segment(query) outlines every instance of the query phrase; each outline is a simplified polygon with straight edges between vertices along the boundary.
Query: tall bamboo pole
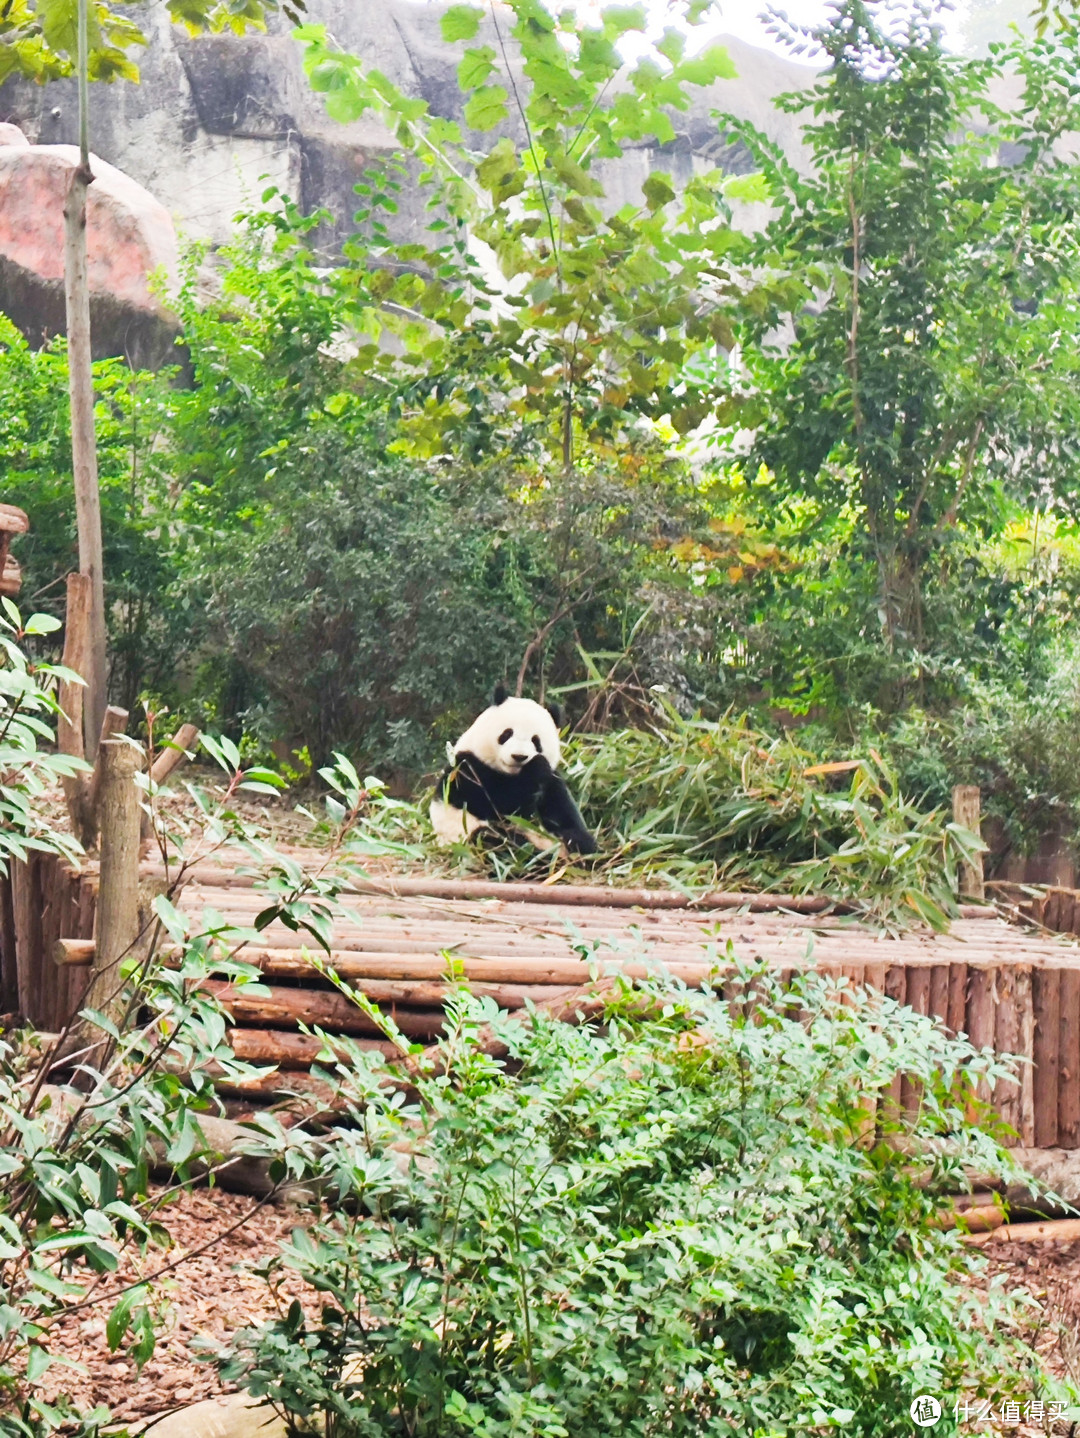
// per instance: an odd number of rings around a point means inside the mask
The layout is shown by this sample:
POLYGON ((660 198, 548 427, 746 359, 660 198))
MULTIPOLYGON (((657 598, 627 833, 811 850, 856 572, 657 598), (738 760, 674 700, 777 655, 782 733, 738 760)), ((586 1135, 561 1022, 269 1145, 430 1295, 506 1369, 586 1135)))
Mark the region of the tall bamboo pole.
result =
POLYGON ((89 156, 88 73, 88 0, 78 0, 78 76, 80 161, 73 173, 65 205, 65 281, 72 453, 80 570, 91 582, 91 612, 89 668, 83 713, 86 756, 93 763, 106 703, 106 644, 101 519, 94 418, 87 239, 87 193, 93 178, 89 156))

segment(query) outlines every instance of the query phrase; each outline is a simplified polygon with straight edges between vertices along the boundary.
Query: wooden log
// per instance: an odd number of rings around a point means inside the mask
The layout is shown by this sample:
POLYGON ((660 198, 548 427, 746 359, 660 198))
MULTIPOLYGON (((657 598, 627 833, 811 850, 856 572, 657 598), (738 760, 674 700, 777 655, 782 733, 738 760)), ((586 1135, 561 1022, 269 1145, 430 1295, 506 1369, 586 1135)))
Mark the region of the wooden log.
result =
POLYGON ((12 1013, 17 1011, 19 1002, 18 983, 18 949, 15 923, 12 869, 15 861, 9 859, 7 875, 0 875, 0 1012, 12 1013))
POLYGON ((86 968, 93 967, 96 945, 94 939, 59 938, 52 948, 52 957, 56 965, 66 967, 79 967, 86 968))
MULTIPOLYGON (((594 967, 601 976, 618 971, 636 979, 655 975, 656 969, 648 964, 616 961, 594 966, 578 960, 504 958, 466 958, 460 961, 461 974, 474 985, 531 988, 558 988, 588 984, 594 967)), ((438 983, 446 978, 449 964, 440 954, 425 959, 412 954, 402 955, 335 950, 321 961, 349 983, 365 989, 369 983, 383 981, 405 988, 425 983, 438 983)), ((318 979, 318 972, 312 961, 313 944, 309 950, 243 947, 235 954, 239 960, 257 968, 269 978, 318 979)), ((57 964, 76 967, 93 963, 94 941, 63 939, 54 946, 53 957, 57 964)), ((713 964, 704 962, 670 966, 671 974, 690 984, 699 984, 719 971, 713 964)), ((162 962, 175 963, 181 951, 172 945, 161 950, 162 962)))
POLYGON ((100 828, 100 817, 99 812, 102 801, 101 791, 104 780, 104 773, 101 761, 102 746, 125 733, 129 717, 128 711, 109 705, 104 711, 92 774, 89 783, 88 808, 97 832, 100 828))
POLYGON ((968 974, 967 963, 956 961, 949 965, 949 983, 947 1017, 947 1024, 950 1031, 955 1036, 966 1032, 967 994, 968 974))
MULTIPOLYGON (((930 1016, 931 968, 924 963, 907 967, 905 1001, 908 1007, 920 1015, 930 1016)), ((901 1083, 901 1107, 909 1120, 915 1120, 921 1107, 923 1096, 923 1085, 904 1074, 901 1083)))
POLYGON ((1061 973, 1056 969, 1034 968, 1032 975, 1032 1002, 1034 1022, 1034 1120, 1035 1144, 1039 1147, 1056 1147, 1058 1139, 1058 1098, 1059 1078, 1061 973))
POLYGON ((1032 969, 1030 965, 1024 964, 1014 967, 1013 977, 1019 1033, 1017 1053, 1029 1061, 1022 1065, 1020 1072, 1019 1115, 1018 1129, 1021 1144, 1033 1148, 1035 1140, 1034 1069, 1034 1015, 1032 993, 1032 969))
POLYGON ((973 1234, 966 1240, 970 1243, 981 1245, 985 1243, 1074 1242, 1080 1239, 1080 1218, 1063 1219, 1011 1224, 1004 1224, 984 1234, 973 1234))
MULTIPOLYGON (((956 785, 952 792, 953 821, 981 838, 981 800, 979 787, 975 785, 956 785)), ((959 872, 959 894, 980 900, 985 897, 983 862, 981 853, 970 863, 962 862, 959 872)))
POLYGON ((1080 967, 1062 970, 1060 981, 1059 1085, 1058 1090, 1058 1146, 1067 1149, 1080 1148, 1080 967))
POLYGON ((29 522, 27 514, 21 509, 15 506, 7 504, 0 504, 0 533, 10 534, 23 534, 29 532, 29 522))
MULTIPOLYGON (((349 1034, 380 1036, 383 1032, 373 1019, 340 993, 294 988, 271 987, 268 994, 261 995, 247 994, 242 986, 235 986, 227 981, 208 979, 200 987, 215 997, 238 1026, 297 1028, 301 1024, 337 1030, 349 1034)), ((389 1014, 403 1034, 411 1038, 432 1039, 441 1032, 444 1022, 443 1009, 416 1009, 393 1006, 389 1014)))
POLYGON ((105 738, 100 746, 96 775, 99 779, 96 811, 100 827, 100 879, 97 909, 97 926, 92 983, 87 1004, 118 1023, 123 1017, 123 1001, 119 965, 132 951, 138 936, 139 871, 138 866, 139 825, 139 799, 134 777, 143 759, 139 751, 122 739, 105 738))
MULTIPOLYGON (((967 1010, 965 1020, 965 1029, 972 1045, 979 1049, 994 1048, 996 1013, 995 1012, 994 985, 996 967, 990 963, 968 964, 967 1010)), ((988 1084, 981 1080, 975 1088, 975 1098, 984 1103, 990 1102, 991 1096, 988 1084)), ((974 1120, 977 1116, 973 1107, 969 1116, 974 1120)))
MULTIPOLYGON (((998 1054, 1017 1054, 1020 1042, 1020 1021, 1016 1003, 1015 968, 1004 964, 997 975, 997 1000, 994 1043, 998 1054)), ((994 1105, 1001 1119, 1018 1135, 1020 1123, 1020 1090, 1018 1073, 1016 1083, 1000 1082, 994 1089, 994 1105)))
POLYGON ((1045 895, 1042 916, 1042 922, 1043 926, 1056 932, 1061 932, 1062 891, 1055 887, 1048 890, 1045 895))
POLYGON ((41 973, 44 968, 43 958, 42 921, 44 902, 40 881, 40 853, 31 851, 25 861, 16 861, 12 866, 14 919, 17 937, 18 991, 18 1007, 21 1016, 31 1024, 37 1021, 41 973))
MULTIPOLYGON (((748 913, 790 912, 796 914, 822 914, 835 908, 833 901, 822 897, 712 891, 696 897, 665 889, 625 889, 580 885, 547 885, 518 882, 503 883, 478 880, 456 880, 426 877, 396 878, 384 880, 354 878, 347 892, 393 897, 415 895, 438 898, 476 900, 491 899, 573 907, 599 905, 603 907, 688 910, 706 913, 713 910, 742 910, 748 913)), ((192 879, 226 887, 252 888, 253 876, 240 874, 226 876, 222 885, 222 871, 211 866, 197 866, 192 879)))
POLYGON ((931 965, 930 970, 929 1015, 933 1017, 944 1027, 948 1026, 949 1004, 950 964, 945 963, 931 965))
POLYGON ((13 598, 20 593, 22 585, 22 569, 17 560, 9 554, 5 554, 0 569, 0 594, 13 598))
MULTIPOLYGON (((887 1088, 882 1090, 878 1106, 878 1135, 884 1137, 886 1129, 898 1123, 901 1115, 902 1083, 902 1076, 899 1071, 893 1075, 887 1088)), ((905 967, 900 964, 890 964, 886 970, 884 990, 885 996, 900 1004, 905 1002, 907 976, 905 967)))
MULTIPOLYGON (((244 1028, 229 1028, 226 1033, 227 1041, 237 1059, 251 1064, 272 1065, 286 1071, 300 1071, 310 1068, 327 1045, 314 1036, 272 1029, 244 1028)), ((364 1051, 378 1052, 389 1058, 399 1056, 397 1046, 385 1039, 352 1039, 358 1048, 364 1051)), ((254 1079, 250 1084, 244 1080, 244 1092, 258 1091, 264 1081, 254 1079)), ((343 1047, 336 1051, 343 1056, 347 1052, 343 1047)), ((329 1040, 330 1049, 334 1048, 333 1041, 329 1040)))
POLYGON ((189 751, 193 751, 200 735, 198 727, 189 723, 181 725, 174 735, 157 755, 150 770, 150 782, 156 786, 163 784, 174 771, 187 760, 189 751))

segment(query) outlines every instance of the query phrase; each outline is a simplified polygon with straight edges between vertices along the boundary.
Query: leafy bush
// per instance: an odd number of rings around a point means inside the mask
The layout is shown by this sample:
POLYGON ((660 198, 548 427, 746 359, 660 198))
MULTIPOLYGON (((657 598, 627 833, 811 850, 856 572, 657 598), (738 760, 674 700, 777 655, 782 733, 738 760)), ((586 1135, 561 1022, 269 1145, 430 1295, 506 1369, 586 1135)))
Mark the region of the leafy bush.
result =
MULTIPOLYGON (((177 654, 185 647, 185 617, 182 608, 166 603, 166 593, 175 573, 176 557, 166 509, 160 504, 154 452, 171 417, 165 378, 133 371, 120 361, 109 359, 95 364, 96 418, 110 652, 110 688, 115 698, 130 709, 144 688, 171 692, 177 654)), ((70 426, 66 350, 59 340, 36 353, 0 313, 0 471, 3 475, 3 500, 27 510, 31 532, 16 542, 16 553, 24 568, 24 590, 56 617, 64 615, 63 575, 78 566, 70 445, 70 426)))
POLYGON ((689 883, 827 894, 890 926, 918 919, 943 929, 956 911, 957 864, 978 849, 978 840, 934 811, 922 811, 904 796, 890 767, 873 748, 862 758, 821 763, 788 737, 771 738, 738 719, 684 719, 669 708, 655 727, 577 738, 569 751, 568 776, 587 812, 617 848, 608 862, 612 870, 637 876, 663 872, 689 883))
POLYGON ((966 1083, 1006 1072, 994 1058, 948 1037, 931 1021, 864 991, 839 996, 811 974, 787 997, 764 972, 744 971, 730 1003, 662 981, 614 994, 602 1027, 568 1025, 535 1012, 522 1023, 461 992, 450 1008, 446 1037, 431 1062, 411 1062, 408 1101, 375 1056, 357 1053, 328 1073, 345 1118, 308 1148, 308 1167, 326 1183, 330 1214, 294 1236, 265 1275, 292 1268, 322 1294, 321 1315, 308 1321, 296 1303, 282 1320, 237 1336, 224 1373, 281 1410, 294 1430, 338 1435, 505 1438, 509 1435, 803 1435, 837 1430, 873 1438, 910 1434, 909 1406, 916 1393, 940 1393, 948 1405, 941 1432, 954 1433, 953 1398, 1046 1391, 1035 1358, 1010 1334, 1009 1307, 996 1287, 979 1303, 964 1286, 980 1260, 933 1221, 942 1196, 964 1162, 994 1173, 1006 1158, 964 1118, 966 1083), (915 1160, 873 1140, 874 1112, 900 1070, 924 1085, 918 1111, 880 1124, 901 1129, 915 1160), (759 1018, 748 1019, 738 996, 753 990, 759 1018))

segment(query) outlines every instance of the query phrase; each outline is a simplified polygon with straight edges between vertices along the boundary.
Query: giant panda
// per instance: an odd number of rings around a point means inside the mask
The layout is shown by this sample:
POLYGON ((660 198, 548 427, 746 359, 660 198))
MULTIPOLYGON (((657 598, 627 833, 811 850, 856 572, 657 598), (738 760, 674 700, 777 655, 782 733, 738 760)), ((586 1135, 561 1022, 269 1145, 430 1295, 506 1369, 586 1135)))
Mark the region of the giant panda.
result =
POLYGON ((546 708, 529 699, 510 697, 502 684, 495 689, 492 705, 484 710, 450 750, 450 764, 441 777, 431 807, 431 821, 437 840, 447 844, 460 841, 486 825, 512 819, 536 820, 575 853, 594 854, 598 844, 587 828, 564 780, 554 772, 561 760, 557 707, 546 708))

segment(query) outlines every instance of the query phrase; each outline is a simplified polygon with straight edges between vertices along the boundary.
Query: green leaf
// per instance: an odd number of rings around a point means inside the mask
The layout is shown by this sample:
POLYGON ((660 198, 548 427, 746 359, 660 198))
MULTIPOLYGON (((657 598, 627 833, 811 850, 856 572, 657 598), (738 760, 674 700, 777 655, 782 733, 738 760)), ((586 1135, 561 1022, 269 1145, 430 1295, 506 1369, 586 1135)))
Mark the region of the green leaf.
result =
POLYGON ((129 1327, 133 1310, 146 1299, 147 1291, 145 1285, 130 1289, 121 1296, 106 1319, 106 1338, 110 1351, 117 1351, 129 1327))
POLYGON ((474 89, 482 85, 496 68, 495 50, 488 46, 478 48, 466 50, 465 54, 458 66, 457 75, 459 87, 464 91, 474 89))
POLYGON ((674 200, 676 192, 668 176, 660 172, 652 172, 642 185, 642 192, 650 212, 654 212, 674 200))
POLYGON ((473 39, 478 32, 484 13, 479 7, 462 4, 451 5, 441 18, 440 25, 443 39, 448 43, 473 39))
POLYGON ((491 130, 506 120, 508 113, 507 104, 509 92, 501 85, 482 87, 473 94, 464 109, 464 117, 466 125, 473 130, 482 131, 491 130))
POLYGON ((707 86, 720 79, 736 78, 737 71, 726 48, 722 46, 712 46, 696 56, 684 61, 676 68, 674 75, 679 81, 698 86, 707 86))

